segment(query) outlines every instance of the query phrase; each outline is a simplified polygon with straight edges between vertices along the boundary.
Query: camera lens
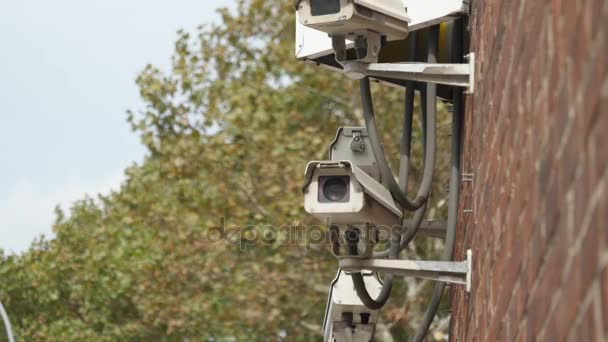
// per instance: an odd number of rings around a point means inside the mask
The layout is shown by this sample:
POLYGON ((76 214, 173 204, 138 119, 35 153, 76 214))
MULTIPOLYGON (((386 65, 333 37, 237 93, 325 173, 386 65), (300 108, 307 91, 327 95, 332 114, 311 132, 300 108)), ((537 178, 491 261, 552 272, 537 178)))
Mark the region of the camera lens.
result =
POLYGON ((310 5, 311 3, 311 16, 321 16, 331 14, 335 14, 340 13, 340 0, 311 0, 310 5))
POLYGON ((344 199, 348 192, 348 177, 334 177, 327 179, 323 186, 323 193, 326 199, 333 202, 336 202, 344 199))

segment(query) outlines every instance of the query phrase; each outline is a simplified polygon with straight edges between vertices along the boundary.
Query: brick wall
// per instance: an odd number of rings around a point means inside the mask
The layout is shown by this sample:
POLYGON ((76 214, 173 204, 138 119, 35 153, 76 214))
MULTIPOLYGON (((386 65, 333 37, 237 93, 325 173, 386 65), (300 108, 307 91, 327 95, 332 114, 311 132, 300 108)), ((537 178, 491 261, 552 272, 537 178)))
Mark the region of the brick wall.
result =
POLYGON ((452 292, 453 315, 451 330, 452 341, 608 341, 608 333, 608 1, 602 0, 473 0, 470 27, 471 51, 477 55, 475 95, 466 98, 463 172, 474 173, 474 181, 462 183, 456 259, 464 259, 466 248, 472 248, 474 255, 473 287, 469 296, 456 286, 452 292))

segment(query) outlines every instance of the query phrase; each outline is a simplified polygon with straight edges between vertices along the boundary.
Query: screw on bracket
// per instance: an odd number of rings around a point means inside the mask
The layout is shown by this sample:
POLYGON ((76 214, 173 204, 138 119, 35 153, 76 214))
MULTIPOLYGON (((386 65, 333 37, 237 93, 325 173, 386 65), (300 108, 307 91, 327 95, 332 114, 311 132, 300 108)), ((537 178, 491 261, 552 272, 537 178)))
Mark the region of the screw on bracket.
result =
MULTIPOLYGON (((473 183, 475 175, 474 173, 462 173, 462 182, 473 183)), ((475 211, 472 209, 464 209, 463 212, 466 213, 472 213, 475 211)))
POLYGON ((350 143, 350 149, 355 152, 363 152, 365 149, 365 144, 361 136, 361 132, 353 132, 353 137, 350 143))
POLYGON ((462 181, 465 182, 473 182, 475 174, 473 173, 463 173, 462 176, 462 181))

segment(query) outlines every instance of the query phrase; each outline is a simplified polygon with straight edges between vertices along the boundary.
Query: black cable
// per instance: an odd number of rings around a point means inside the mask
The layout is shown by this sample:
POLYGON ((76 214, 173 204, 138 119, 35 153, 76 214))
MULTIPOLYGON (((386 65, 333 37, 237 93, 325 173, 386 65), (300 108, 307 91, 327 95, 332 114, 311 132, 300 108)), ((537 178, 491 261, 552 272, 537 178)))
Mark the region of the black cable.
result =
MULTIPOLYGON (((404 131, 402 136, 401 151, 401 158, 402 166, 399 171, 401 187, 395 180, 385 156, 383 147, 377 131, 370 88, 368 78, 363 78, 360 83, 362 101, 364 109, 364 115, 367 128, 373 153, 378 164, 382 177, 382 181, 387 184, 389 190, 399 205, 404 209, 410 211, 414 211, 420 208, 428 198, 432 182, 432 171, 434 170, 435 158, 435 128, 436 124, 435 117, 436 116, 435 105, 430 106, 428 99, 424 105, 430 109, 428 124, 425 128, 430 143, 425 155, 427 162, 425 165, 422 182, 415 199, 410 201, 403 190, 406 188, 409 169, 409 151, 411 143, 411 127, 413 108, 413 100, 406 101, 406 113, 404 123, 404 131)), ((429 49, 434 51, 432 59, 436 60, 437 40, 429 43, 429 49)), ((413 99, 413 82, 408 82, 407 95, 408 99, 413 99)), ((415 36, 410 41, 411 46, 409 51, 415 53, 415 46, 416 42, 415 36)), ((427 84, 427 93, 429 89, 429 84, 427 84)), ((432 85, 436 91, 436 85, 432 85)))
MULTIPOLYGON (((378 165, 382 178, 383 183, 386 183, 390 192, 399 205, 405 210, 414 211, 420 208, 428 198, 430 191, 435 162, 436 132, 436 108, 434 103, 429 100, 436 97, 436 84, 427 84, 427 96, 428 120, 426 130, 427 130, 428 146, 425 156, 427 162, 424 169, 423 178, 418 192, 414 200, 411 202, 401 190, 399 185, 395 179, 386 158, 383 145, 382 145, 377 128, 373 106, 369 78, 367 77, 360 80, 360 88, 365 122, 373 154, 378 165)), ((436 41, 429 47, 434 47, 436 52, 436 41)), ((436 57, 436 53, 432 54, 436 57)))
MULTIPOLYGON (((384 149, 379 140, 373 109, 369 79, 366 77, 360 81, 361 96, 363 104, 366 127, 372 148, 373 153, 379 166, 382 177, 385 181, 391 180, 392 183, 388 182, 389 190, 392 186, 391 194, 395 191, 403 197, 405 197, 402 193, 389 168, 387 177, 386 170, 388 166, 384 153, 384 149), (381 160, 386 164, 381 166, 381 160)), ((373 310, 377 310, 383 307, 386 303, 390 295, 392 288, 393 276, 390 274, 385 277, 379 296, 375 299, 370 296, 366 288, 362 274, 360 272, 351 274, 355 290, 362 303, 368 308, 373 310)), ((389 258, 396 258, 398 255, 398 248, 401 238, 401 228, 395 229, 391 233, 389 253, 389 258)), ((348 241, 351 254, 356 246, 353 241, 348 241)))
MULTIPOLYGON (((412 133, 414 106, 415 88, 416 84, 413 80, 406 83, 405 105, 403 127, 400 146, 400 155, 399 184, 403 193, 407 193, 409 177, 410 160, 412 133)), ((417 210, 413 220, 413 225, 408 228, 405 234, 406 239, 402 236, 400 250, 403 250, 417 231, 421 223, 426 211, 426 204, 417 210)), ((413 62, 416 58, 417 32, 411 32, 409 38, 409 48, 408 61, 413 62)), ((426 107, 421 105, 421 127, 423 139, 423 149, 426 145, 426 107)), ((374 252, 374 258, 384 258, 388 257, 390 250, 389 249, 382 251, 374 252)), ((401 231, 405 230, 406 214, 405 209, 402 214, 401 231)), ((421 104, 424 103, 424 90, 421 91, 421 104)), ((424 160, 425 149, 423 150, 423 164, 424 160)))
MULTIPOLYGON (((406 211, 403 211, 402 222, 401 226, 402 234, 399 251, 404 250, 413 239, 417 233, 426 213, 427 205, 428 201, 416 211, 412 220, 412 224, 407 228, 405 227, 407 220, 406 215, 406 211), (403 232, 406 229, 404 234, 403 232)), ((402 156, 400 166, 400 184, 404 184, 407 186, 409 171, 403 171, 404 169, 409 170, 409 152, 402 148, 401 154, 402 156), (407 155, 407 158, 402 157, 407 155)), ((421 108, 422 145, 423 149, 423 169, 426 162, 424 156, 426 153, 426 134, 425 129, 427 120, 426 115, 427 111, 426 106, 422 105, 421 108)), ((386 258, 389 254, 389 249, 382 251, 374 252, 374 258, 386 258)), ((421 103, 426 103, 426 89, 422 89, 420 93, 421 97, 421 103)), ((409 128, 411 132, 411 125, 404 124, 404 128, 409 128)), ((406 108, 405 120, 408 120, 408 116, 407 107, 406 108)), ((413 99, 406 96, 406 103, 409 99, 413 103, 413 99)), ((411 144, 406 145, 406 148, 410 148, 411 144)), ((411 123, 411 115, 409 119, 411 123)), ((405 131, 403 135, 406 135, 405 131)), ((411 133, 409 134, 411 139, 411 133)), ((404 141, 402 138, 402 144, 404 141)))
MULTIPOLYGON (((358 296, 366 307, 372 310, 378 310, 386 304, 392 290, 394 276, 391 274, 387 274, 384 278, 380 293, 376 299, 372 298, 366 288, 363 276, 360 272, 351 274, 355 290, 358 296)), ((389 256, 391 258, 396 258, 399 253, 398 248, 401 235, 400 236, 400 231, 394 230, 391 235, 391 246, 389 256)), ((357 255, 357 247, 358 239, 349 239, 347 234, 347 241, 349 248, 349 253, 352 255, 357 255)))
MULTIPOLYGON (((409 170, 411 146, 413 119, 414 107, 415 85, 415 81, 407 81, 406 84, 405 104, 403 129, 400 146, 400 158, 399 181, 402 193, 407 193, 407 189, 409 176, 409 170)), ((409 34, 409 49, 408 60, 412 63, 416 57, 416 51, 417 35, 415 31, 409 34)))
MULTIPOLYGON (((459 192, 460 166, 461 146, 462 124, 463 117, 462 108, 463 104, 462 99, 462 90, 454 87, 453 94, 452 140, 452 147, 449 200, 447 229, 446 234, 446 247, 443 258, 445 260, 452 260, 455 241, 459 192)), ((437 312, 445 287, 445 283, 439 282, 435 286, 429 307, 428 306, 422 323, 412 341, 418 342, 423 341, 437 312)), ((458 19, 454 21, 452 61, 456 62, 462 62, 463 28, 463 19, 458 19)))
MULTIPOLYGON (((388 183, 390 191, 396 199, 402 198, 401 204, 404 210, 416 210, 425 205, 429 196, 433 178, 435 159, 436 135, 436 84, 427 83, 425 104, 426 108, 426 140, 424 173, 420 188, 414 202, 409 202, 397 183, 388 164, 378 132, 375 120, 369 78, 366 77, 360 81, 361 94, 366 127, 375 159, 378 164, 383 179, 388 183), (420 201, 420 205, 416 207, 416 201, 420 201)), ((376 299, 371 298, 367 290, 361 273, 352 273, 352 277, 355 289, 359 297, 365 306, 374 310, 380 309, 386 303, 392 289, 393 275, 387 275, 379 295, 376 299)), ((389 253, 389 259, 397 259, 400 251, 402 230, 400 226, 391 232, 391 237, 389 253)), ((428 58, 430 63, 435 63, 437 59, 438 28, 432 28, 428 48, 428 58)), ((348 243, 352 245, 352 241, 348 243)))
MULTIPOLYGON (((402 189, 399 191, 405 194, 407 190, 407 183, 409 171, 409 164, 411 145, 412 119, 413 119, 415 87, 415 83, 411 81, 407 83, 405 103, 404 126, 401 140, 400 153, 400 181, 402 189)), ((390 295, 392 289, 393 279, 393 275, 387 275, 384 280, 379 296, 375 299, 371 298, 367 290, 361 273, 355 273, 351 275, 355 289, 359 297, 366 307, 375 310, 380 309, 387 301, 390 295)), ((400 244, 402 227, 396 232, 392 230, 389 250, 382 253, 391 258, 397 258, 399 253, 398 247, 400 244)), ((362 98, 368 99, 368 106, 364 104, 364 108, 368 108, 367 113, 373 115, 373 106, 371 102, 371 92, 369 88, 369 80, 366 79, 366 85, 361 84, 361 88, 362 98)), ((409 60, 415 60, 416 42, 416 33, 410 35, 409 60)), ((350 253, 357 253, 356 249, 356 245, 354 241, 348 241, 350 253)), ((377 135, 377 130, 374 119, 373 130, 377 135)), ((381 155, 384 156, 384 151, 380 144, 381 155)), ((390 178, 395 181, 389 168, 390 178)), ((369 131, 369 120, 365 121, 369 131)), ((376 144, 376 149, 373 153, 378 153, 376 144)), ((385 175, 383 178, 387 179, 385 175)))
MULTIPOLYGON (((400 251, 404 250, 413 239, 417 233, 424 218, 428 205, 428 196, 427 199, 421 207, 414 212, 413 223, 402 236, 399 249, 400 251)), ((429 109, 427 99, 427 90, 423 89, 420 93, 421 99, 421 114, 422 136, 423 158, 423 170, 426 163, 426 159, 427 143, 427 134, 424 129, 427 125, 427 113, 429 109)), ((436 112, 436 105, 433 101, 432 110, 436 112)), ((403 217, 405 223, 405 211, 403 217)), ((430 189, 428 194, 430 197, 430 189)))

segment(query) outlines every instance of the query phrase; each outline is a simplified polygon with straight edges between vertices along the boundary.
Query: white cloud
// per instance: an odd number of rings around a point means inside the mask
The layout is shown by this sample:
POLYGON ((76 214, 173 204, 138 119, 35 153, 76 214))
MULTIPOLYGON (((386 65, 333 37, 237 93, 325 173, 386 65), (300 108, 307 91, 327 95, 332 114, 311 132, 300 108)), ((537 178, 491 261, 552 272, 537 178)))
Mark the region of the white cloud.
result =
POLYGON ((124 177, 122 169, 105 175, 102 179, 92 179, 86 180, 72 173, 66 175, 62 181, 52 185, 36 183, 30 179, 23 178, 16 181, 9 189, 5 189, 0 199, 0 247, 9 252, 20 253, 27 249, 35 238, 43 234, 48 238, 53 237, 52 224, 55 218, 54 209, 58 204, 63 209, 67 210, 75 200, 82 199, 86 193, 93 198, 99 193, 107 193, 112 189, 118 189, 124 177))

